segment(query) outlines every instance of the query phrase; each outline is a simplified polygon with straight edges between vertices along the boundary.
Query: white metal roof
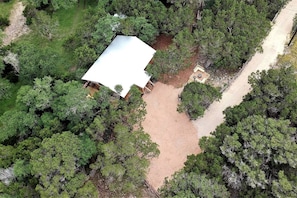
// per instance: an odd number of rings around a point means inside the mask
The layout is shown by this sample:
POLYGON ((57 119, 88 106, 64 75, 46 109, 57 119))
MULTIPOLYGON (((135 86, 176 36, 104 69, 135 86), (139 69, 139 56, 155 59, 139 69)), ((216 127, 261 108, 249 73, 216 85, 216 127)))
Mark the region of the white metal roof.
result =
POLYGON ((136 85, 142 88, 144 88, 148 81, 149 81, 150 77, 144 70, 147 65, 150 61, 156 51, 151 47, 139 39, 135 36, 126 36, 118 35, 105 50, 92 66, 89 69, 81 79, 94 82, 99 83, 107 87, 116 92, 114 87, 117 85, 121 85, 123 89, 120 95, 123 97, 125 97, 129 91, 132 85, 136 85))

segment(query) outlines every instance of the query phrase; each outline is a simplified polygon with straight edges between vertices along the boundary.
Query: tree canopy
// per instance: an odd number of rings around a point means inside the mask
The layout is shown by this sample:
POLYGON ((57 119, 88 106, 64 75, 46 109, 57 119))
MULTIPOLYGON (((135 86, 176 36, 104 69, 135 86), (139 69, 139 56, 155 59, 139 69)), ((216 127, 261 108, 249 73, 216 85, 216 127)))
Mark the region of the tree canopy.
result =
POLYGON ((56 10, 62 8, 69 8, 75 5, 76 3, 77 5, 78 0, 25 0, 32 5, 37 6, 35 7, 40 7, 44 5, 48 5, 52 6, 54 10, 56 10))
POLYGON ((297 162, 295 158, 297 154, 297 145, 293 138, 296 134, 296 128, 290 127, 290 122, 287 120, 277 120, 270 118, 266 118, 259 116, 250 116, 237 123, 237 125, 231 128, 231 135, 227 135, 224 139, 222 146, 220 148, 223 155, 227 157, 228 164, 225 165, 223 174, 228 184, 233 188, 238 189, 244 184, 249 186, 252 188, 268 189, 278 177, 279 170, 282 170, 281 166, 287 166, 292 168, 296 168, 297 162), (231 163, 231 166, 227 165, 231 163))
POLYGON ((185 86, 182 92, 179 97, 180 97, 181 102, 178 106, 178 111, 181 112, 186 112, 189 116, 192 119, 196 119, 204 114, 204 112, 207 108, 213 101, 218 100, 221 98, 221 93, 215 88, 207 84, 203 84, 198 82, 191 82, 185 86))
POLYGON ((152 142, 148 134, 144 133, 141 124, 145 114, 145 104, 142 99, 140 91, 135 87, 131 88, 130 96, 127 100, 119 99, 110 89, 102 87, 98 93, 92 98, 87 97, 88 91, 82 87, 81 83, 74 81, 64 82, 48 76, 40 79, 36 78, 33 85, 24 85, 18 91, 15 109, 5 112, 1 117, 0 140, 0 153, 3 158, 0 164, 2 168, 14 167, 14 174, 18 179, 5 190, 5 194, 14 195, 14 187, 21 185, 28 187, 28 191, 34 194, 38 194, 42 197, 59 196, 75 197, 80 196, 96 196, 94 184, 89 179, 97 172, 105 182, 106 188, 115 194, 136 193, 143 184, 149 163, 149 159, 158 155, 157 144, 152 142))
POLYGON ((165 186, 160 190, 161 192, 162 197, 166 198, 170 197, 174 197, 179 198, 186 197, 190 198, 201 197, 209 198, 216 197, 230 197, 230 195, 225 186, 218 183, 218 182, 214 180, 208 179, 206 175, 200 175, 193 172, 189 173, 180 172, 175 174, 173 178, 169 181, 165 181, 165 186))
MULTIPOLYGON (((150 158, 157 156, 159 152, 157 146, 144 131, 141 124, 146 113, 145 106, 138 88, 132 87, 129 96, 125 101, 105 87, 100 87, 100 91, 88 98, 89 91, 82 87, 81 76, 118 34, 137 36, 150 45, 154 43, 158 35, 165 34, 173 40, 166 50, 158 50, 148 69, 154 80, 167 75, 175 75, 182 69, 189 66, 191 58, 198 54, 208 63, 217 68, 237 69, 254 53, 269 28, 269 21, 286 1, 280 0, 259 0, 255 1, 227 0, 194 0, 190 1, 180 0, 99 0, 84 1, 70 0, 26 0, 26 8, 24 14, 27 18, 26 24, 32 30, 9 45, 0 47, 0 166, 14 174, 9 185, 0 182, 0 197, 98 197, 98 188, 104 191, 102 196, 121 197, 137 193, 143 185, 150 158)), ((293 70, 286 69, 254 74, 250 80, 253 90, 244 100, 242 104, 225 111, 226 123, 217 128, 213 137, 201 139, 200 144, 204 151, 202 155, 188 157, 184 171, 175 175, 173 182, 169 181, 163 192, 169 196, 204 196, 255 195, 295 197, 296 184, 294 161, 291 155, 294 151, 294 142, 290 142, 289 147, 283 147, 279 142, 272 142, 272 135, 280 135, 283 141, 287 141, 289 137, 280 132, 292 131, 296 125, 296 82, 292 80, 293 70), (273 155, 277 163, 272 159, 263 167, 252 164, 243 167, 227 161, 233 157, 237 159, 246 157, 240 148, 230 157, 227 148, 237 144, 236 133, 240 142, 257 142, 252 139, 241 138, 241 130, 250 129, 259 131, 266 143, 275 145, 281 153, 273 155), (264 171, 264 176, 271 177, 268 183, 264 183, 265 191, 261 192, 258 184, 263 180, 252 180, 254 172, 246 171, 245 167, 264 171), (230 173, 232 178, 241 173, 245 179, 240 179, 241 189, 236 189, 227 185, 228 177, 222 173, 230 173), (250 125, 252 116, 258 116, 259 126, 250 125), (265 167, 272 167, 273 173, 266 171, 265 167), (266 122, 277 128, 266 127, 266 122), (171 188, 181 191, 172 193, 171 188), (205 185, 213 185, 211 190, 205 185), (198 177, 202 182, 194 181, 198 177), (256 184, 254 189, 251 180, 256 184)), ((190 113, 193 117, 201 115, 210 102, 220 97, 218 91, 206 86, 193 84, 185 87, 180 108, 190 113), (189 86, 195 91, 186 92, 189 86), (197 95, 201 90, 204 94, 197 95)), ((0 10, 5 16, 0 16, 0 26, 7 26, 9 21, 6 6, 12 8, 14 1, 1 1, 0 10)), ((249 156, 265 158, 263 152, 253 156, 254 150, 248 149, 249 156)), ((284 61, 283 65, 294 65, 293 61, 284 61)))
MULTIPOLYGON (((55 134, 50 138, 45 138, 42 142, 40 147, 31 153, 31 158, 30 163, 32 166, 32 172, 35 176, 39 178, 40 183, 36 186, 36 190, 40 193, 41 197, 48 197, 53 196, 57 197, 62 196, 73 197, 81 186, 83 186, 86 176, 81 173, 77 174, 76 175, 78 168, 82 165, 79 163, 82 159, 85 152, 83 152, 82 141, 76 136, 70 132, 64 132, 60 134, 55 134)), ((92 152, 88 155, 89 159, 92 155, 92 152)), ((94 141, 89 143, 94 144, 94 141)))
POLYGON ((236 69, 242 65, 256 50, 261 41, 266 35, 266 33, 269 28, 269 22, 266 18, 265 13, 257 11, 253 5, 247 5, 244 1, 230 0, 224 1, 216 0, 210 9, 204 9, 202 13, 202 19, 197 21, 197 28, 194 32, 196 38, 200 49, 203 55, 217 67, 223 67, 231 69, 236 69))

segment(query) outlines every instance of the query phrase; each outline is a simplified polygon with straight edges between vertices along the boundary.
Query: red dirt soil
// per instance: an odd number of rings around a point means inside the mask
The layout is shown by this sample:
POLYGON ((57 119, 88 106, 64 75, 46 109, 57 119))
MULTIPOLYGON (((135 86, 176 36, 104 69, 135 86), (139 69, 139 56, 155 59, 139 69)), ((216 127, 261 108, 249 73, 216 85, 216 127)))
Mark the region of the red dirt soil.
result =
MULTIPOLYGON (((194 51, 194 55, 190 58, 189 62, 190 66, 181 71, 176 75, 164 75, 159 81, 165 84, 175 86, 173 87, 178 88, 183 87, 188 80, 190 75, 193 73, 193 68, 196 66, 198 57, 198 53, 194 51)), ((161 35, 157 37, 156 41, 152 46, 154 49, 159 50, 166 50, 173 41, 171 40, 173 39, 172 36, 161 34, 161 35)))
POLYGON ((178 95, 181 91, 181 89, 177 89, 170 85, 166 85, 159 82, 156 83, 152 92, 144 95, 143 98, 147 105, 146 109, 147 113, 146 117, 143 123, 144 130, 151 136, 152 141, 157 143, 159 146, 160 154, 158 158, 152 159, 147 176, 148 182, 157 190, 163 183, 165 178, 170 176, 175 172, 183 168, 185 162, 188 154, 196 154, 200 152, 200 149, 198 145, 198 139, 197 132, 188 117, 183 113, 177 113, 178 95))
POLYGON ((173 39, 172 36, 164 34, 159 35, 156 39, 156 42, 151 46, 156 50, 166 50, 170 44, 172 44, 173 41, 171 40, 173 39))
POLYGON ((191 57, 189 61, 191 65, 188 67, 178 72, 178 74, 174 76, 170 75, 163 76, 165 77, 159 81, 163 83, 174 86, 176 88, 180 88, 184 86, 188 81, 189 78, 193 72, 193 70, 195 67, 197 63, 197 59, 198 55, 197 52, 195 55, 191 57))

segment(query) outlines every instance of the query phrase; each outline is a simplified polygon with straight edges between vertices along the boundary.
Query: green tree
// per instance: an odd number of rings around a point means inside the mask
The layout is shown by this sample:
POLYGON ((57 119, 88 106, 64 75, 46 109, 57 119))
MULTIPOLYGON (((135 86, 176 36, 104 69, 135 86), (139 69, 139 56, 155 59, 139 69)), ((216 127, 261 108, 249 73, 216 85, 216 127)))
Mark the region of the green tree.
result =
POLYGON ((278 181, 278 177, 277 173, 286 166, 296 168, 297 164, 297 161, 295 157, 297 154, 297 143, 292 139, 296 133, 296 129, 289 126, 290 122, 286 120, 277 120, 269 118, 265 118, 260 116, 251 116, 245 119, 244 119, 231 129, 233 134, 225 136, 223 144, 220 148, 223 155, 227 157, 228 164, 224 168, 223 174, 227 182, 232 188, 239 189, 243 185, 247 185, 253 188, 271 189, 273 181, 278 181))
POLYGON ((64 8, 66 9, 71 7, 75 5, 76 3, 77 5, 78 0, 25 0, 27 1, 32 5, 36 7, 41 7, 43 5, 51 5, 54 9, 55 10, 62 8, 64 8))
POLYGON ((42 140, 36 137, 30 137, 26 139, 18 142, 18 143, 14 145, 14 153, 15 151, 14 159, 22 160, 25 162, 26 162, 30 161, 31 155, 32 152, 38 148, 39 148, 42 140))
POLYGON ((112 16, 109 14, 107 14, 107 15, 103 17, 98 19, 97 23, 95 25, 96 30, 93 32, 92 33, 93 42, 96 42, 95 46, 96 52, 97 54, 101 54, 105 49, 111 42, 116 35, 120 28, 120 18, 112 16))
POLYGON ((242 65, 258 48, 257 48, 263 38, 265 37, 266 33, 270 26, 269 22, 266 18, 266 13, 257 12, 256 8, 252 5, 248 5, 244 1, 230 0, 226 1, 216 0, 209 9, 204 9, 203 12, 202 19, 197 21, 196 27, 194 33, 200 47, 200 51, 215 67, 224 67, 230 69, 236 69, 242 65))
POLYGON ((194 24, 195 19, 194 18, 195 14, 195 10, 193 6, 188 4, 189 5, 178 5, 170 6, 167 10, 167 14, 162 23, 162 25, 161 30, 165 33, 174 36, 184 29, 187 28, 191 29, 193 24, 194 24))
POLYGON ((249 78, 249 82, 254 90, 244 98, 248 101, 253 100, 259 97, 258 105, 264 105, 266 110, 266 115, 270 117, 279 118, 279 117, 289 119, 294 122, 296 112, 294 106, 296 102, 296 96, 297 92, 296 79, 294 72, 294 69, 290 67, 291 68, 282 68, 278 70, 272 70, 253 73, 249 78))
POLYGON ((65 83, 60 80, 56 80, 53 88, 53 92, 57 95, 52 105, 53 114, 63 121, 69 120, 74 124, 79 124, 79 122, 84 120, 86 121, 91 119, 93 115, 93 108, 97 105, 95 100, 91 99, 92 98, 87 98, 88 90, 84 89, 80 83, 76 81, 70 81, 65 83))
POLYGON ((11 95, 10 89, 12 88, 12 84, 8 81, 10 80, 5 79, 0 77, 0 100, 3 99, 9 98, 11 95))
POLYGON ((25 160, 19 160, 15 161, 13 168, 14 174, 17 178, 21 179, 27 176, 31 173, 31 167, 29 163, 24 161, 25 160))
POLYGON ((182 171, 179 172, 174 174, 173 178, 169 181, 167 180, 165 181, 165 185, 161 188, 160 193, 161 191, 161 197, 167 198, 171 197, 180 198, 188 197, 189 198, 201 197, 205 198, 220 197, 230 197, 230 195, 227 189, 224 185, 219 184, 216 180, 210 179, 209 180, 205 174, 203 174, 199 175, 195 173, 186 173, 182 171))
POLYGON ((94 63, 97 58, 98 58, 95 50, 91 48, 86 44, 82 45, 84 46, 79 47, 74 50, 74 54, 77 60, 78 66, 83 67, 87 67, 87 68, 92 64, 94 63))
POLYGON ((44 11, 38 11, 40 12, 36 12, 36 16, 32 19, 32 24, 35 29, 35 31, 39 32, 40 35, 50 40, 57 36, 57 32, 59 25, 59 23, 57 19, 53 18, 44 11))
POLYGON ((112 13, 121 13, 127 16, 140 17, 147 19, 148 23, 152 25, 157 31, 158 29, 158 33, 164 29, 164 23, 166 19, 168 16, 167 10, 166 8, 161 1, 149 0, 140 1, 136 0, 113 0, 110 6, 112 13))
POLYGON ((0 154, 1 158, 0 165, 1 168, 6 168, 10 167, 13 163, 15 158, 15 154, 16 152, 13 146, 9 145, 4 145, 0 144, 0 154))
POLYGON ((86 176, 81 173, 77 174, 80 165, 79 161, 83 159, 85 151, 82 152, 82 141, 75 135, 70 132, 64 132, 61 134, 55 134, 50 138, 46 138, 41 142, 41 147, 37 149, 31 153, 31 158, 30 163, 32 167, 32 173, 39 179, 39 183, 36 187, 36 190, 40 193, 41 197, 49 197, 53 196, 57 197, 62 196, 73 197, 76 193, 79 188, 83 186, 86 176))
POLYGON ((284 171, 280 171, 278 174, 278 181, 273 181, 272 188, 272 192, 275 197, 288 197, 292 198, 297 196, 297 192, 296 181, 297 180, 293 181, 288 180, 288 178, 285 174, 284 171))
POLYGON ((19 71, 19 79, 25 83, 32 83, 34 78, 41 78, 48 75, 52 76, 56 76, 58 74, 57 67, 57 59, 59 59, 59 55, 51 48, 46 47, 41 49, 38 48, 32 44, 28 43, 24 43, 21 45, 16 47, 15 51, 18 55, 19 59, 20 70, 19 71))
POLYGON ((224 124, 220 124, 212 134, 214 136, 206 137, 202 137, 199 141, 199 146, 203 152, 197 155, 192 155, 188 156, 184 169, 188 173, 194 172, 199 175, 202 174, 206 174, 210 178, 214 178, 223 185, 222 169, 226 159, 221 153, 220 147, 222 144, 223 140, 226 135, 230 134, 230 129, 224 124))
POLYGON ((23 111, 19 111, 15 109, 7 111, 0 117, 1 123, 2 121, 2 126, 0 129, 0 142, 7 140, 12 137, 16 137, 23 138, 28 137, 26 136, 31 135, 37 125, 39 120, 37 116, 33 114, 27 113, 23 111))
MULTIPOLYGON (((89 8, 85 10, 85 14, 83 16, 83 22, 79 24, 79 25, 74 34, 69 36, 63 45, 65 49, 69 52, 73 52, 78 48, 82 47, 82 49, 78 50, 80 52, 85 50, 88 51, 95 50, 97 57, 102 53, 102 49, 105 49, 107 46, 105 42, 99 40, 102 39, 102 35, 98 35, 98 40, 95 33, 95 36, 94 34, 97 30, 97 28, 95 24, 99 23, 100 18, 102 21, 107 16, 107 12, 104 10, 106 9, 101 6, 97 6, 95 7, 89 7, 89 8), (83 46, 87 45, 89 47, 88 48, 83 46), (103 45, 103 47, 101 46, 98 47, 98 45, 103 45)), ((99 33, 103 33, 105 32, 100 32, 98 29, 99 33)), ((80 62, 76 63, 80 65, 80 62)))
MULTIPOLYGON (((5 66, 4 61, 2 56, 0 56, 0 73, 2 77, 3 71, 5 68, 5 66)), ((0 37, 0 39, 1 39, 1 38, 0 37)))
POLYGON ((143 41, 147 43, 152 43, 155 39, 158 34, 158 32, 156 28, 151 24, 149 22, 146 18, 142 17, 127 17, 121 21, 121 32, 125 35, 137 36, 138 37, 143 41))
POLYGON ((147 67, 147 71, 156 79, 158 79, 164 75, 172 75, 176 74, 182 69, 188 66, 185 61, 186 61, 187 56, 182 56, 184 55, 177 46, 173 44, 174 45, 170 45, 168 49, 164 50, 159 50, 155 53, 154 58, 154 62, 147 67))
POLYGON ((17 99, 17 103, 21 106, 23 106, 31 112, 40 111, 44 111, 47 109, 51 108, 55 94, 55 93, 52 92, 53 83, 54 83, 52 78, 48 76, 45 77, 41 79, 37 78, 34 79, 34 84, 33 88, 30 86, 23 86, 19 89, 17 99))
POLYGON ((215 60, 225 51, 224 47, 229 49, 224 53, 230 53, 230 49, 232 48, 232 43, 227 43, 225 36, 221 31, 210 28, 207 28, 203 31, 195 31, 194 34, 196 39, 199 44, 199 47, 201 55, 207 58, 211 63, 215 62, 215 60))
POLYGON ((275 17, 275 14, 289 1, 287 0, 259 0, 255 1, 245 0, 247 3, 255 6, 259 13, 265 13, 266 17, 271 20, 275 17))
POLYGON ((203 115, 206 109, 213 101, 218 100, 221 98, 221 93, 215 88, 209 85, 200 83, 198 82, 191 82, 185 86, 183 91, 180 95, 181 102, 178 106, 178 111, 181 112, 187 112, 187 113, 191 119, 195 119, 203 115))
POLYGON ((83 135, 83 136, 79 138, 81 142, 80 149, 81 154, 81 158, 78 163, 80 164, 78 165, 84 165, 88 164, 89 160, 96 152, 97 151, 96 148, 95 142, 90 139, 87 135, 83 135))
POLYGON ((54 133, 57 133, 62 131, 64 127, 63 124, 63 122, 59 120, 59 118, 55 116, 50 112, 43 112, 43 113, 40 117, 42 126, 41 128, 38 132, 37 136, 43 138, 47 137, 51 137, 54 133))
POLYGON ((122 192, 122 193, 135 192, 143 184, 145 177, 146 170, 148 167, 150 158, 158 155, 159 152, 156 144, 151 141, 148 134, 146 134, 142 131, 136 131, 130 132, 128 127, 123 125, 117 125, 114 130, 115 134, 117 138, 115 141, 111 141, 105 144, 99 145, 100 155, 99 154, 95 163, 91 165, 91 168, 95 170, 99 170, 100 172, 106 180, 109 187, 111 191, 122 192))
POLYGON ((83 187, 79 188, 75 196, 73 197, 78 198, 95 198, 99 197, 98 189, 95 186, 91 181, 87 181, 84 185, 83 187))
POLYGON ((297 114, 295 106, 297 98, 297 93, 296 78, 294 72, 294 68, 291 67, 287 68, 281 68, 281 69, 258 72, 252 74, 249 78, 249 82, 252 87, 252 91, 245 96, 243 101, 240 106, 237 106, 233 108, 228 108, 225 110, 226 120, 229 125, 231 125, 250 115, 264 115, 268 117, 275 118, 289 119, 292 124, 296 125, 296 118, 297 114))
POLYGON ((15 198, 32 197, 38 197, 38 193, 33 189, 25 184, 20 182, 14 182, 12 183, 8 186, 1 182, 0 183, 0 196, 4 198, 15 198))
POLYGON ((184 28, 173 38, 173 42, 181 52, 185 52, 183 53, 182 54, 188 58, 192 56, 196 48, 196 44, 197 44, 192 33, 191 33, 189 29, 185 28, 184 28))

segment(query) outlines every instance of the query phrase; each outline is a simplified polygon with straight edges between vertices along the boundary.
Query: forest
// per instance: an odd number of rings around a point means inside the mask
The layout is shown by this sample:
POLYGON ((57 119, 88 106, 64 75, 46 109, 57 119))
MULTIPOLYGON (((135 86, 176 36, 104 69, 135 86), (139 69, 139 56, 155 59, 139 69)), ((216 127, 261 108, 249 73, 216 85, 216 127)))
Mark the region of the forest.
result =
MULTIPOLYGON (((83 88, 81 77, 116 36, 120 34, 136 36, 148 44, 153 44, 159 35, 165 34, 173 38, 172 44, 165 50, 157 51, 153 62, 146 68, 156 82, 167 74, 175 75, 181 70, 189 66, 188 59, 198 53, 200 62, 210 69, 236 71, 257 51, 261 51, 260 44, 269 31, 272 19, 287 1, 283 0, 161 0, 33 0, 22 0, 25 6, 24 15, 31 31, 8 45, 0 45, 0 168, 5 171, 6 177, 0 183, 0 197, 123 197, 131 195, 142 198, 146 172, 151 158, 159 155, 158 145, 152 141, 141 125, 146 114, 145 103, 138 88, 132 87, 129 98, 124 100, 107 88, 103 87, 92 97, 86 97, 89 91, 83 88)), ((296 197, 296 160, 297 88, 294 64, 294 55, 297 45, 293 45, 291 54, 280 58, 279 69, 256 73, 248 79, 253 89, 240 105, 225 110, 226 122, 217 128, 212 137, 202 139, 199 143, 204 152, 200 154, 189 156, 184 168, 173 176, 173 180, 167 180, 159 193, 163 197, 296 197)), ((4 28, 9 25, 9 14, 16 0, 0 0, 0 37, 2 42, 4 28)), ((210 85, 199 89, 203 89, 215 98, 220 98, 220 93, 210 85)), ((202 115, 210 101, 203 101, 203 106, 189 116, 195 117, 202 115)), ((179 110, 191 112, 190 106, 181 106, 179 110)), ((197 106, 201 107, 201 102, 197 102, 197 106)))

